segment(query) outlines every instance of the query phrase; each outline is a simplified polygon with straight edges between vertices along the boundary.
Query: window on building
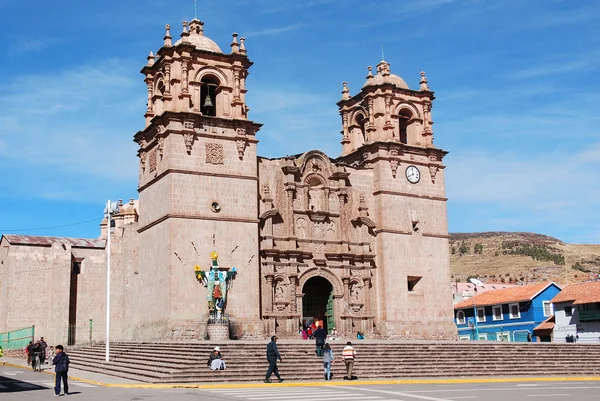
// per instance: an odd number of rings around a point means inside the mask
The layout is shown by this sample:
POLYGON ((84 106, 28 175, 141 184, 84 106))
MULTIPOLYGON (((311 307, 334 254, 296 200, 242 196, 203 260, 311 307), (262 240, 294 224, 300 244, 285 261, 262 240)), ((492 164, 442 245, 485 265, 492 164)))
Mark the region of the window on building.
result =
POLYGON ((483 308, 477 308, 477 322, 485 322, 486 320, 485 313, 485 309, 483 308))
POLYGON ((572 316, 572 306, 567 306, 564 308, 565 314, 565 316, 570 317, 572 316))
POLYGON ((547 317, 551 316, 553 313, 552 303, 549 301, 543 301, 543 304, 544 316, 547 317))
POLYGON ((456 318, 457 324, 464 324, 466 323, 465 314, 462 310, 459 310, 456 315, 456 318))
POLYGON ((493 306, 493 319, 494 321, 501 320, 503 319, 502 306, 500 305, 495 305, 497 306, 493 306))
POLYGON ((517 303, 513 304, 510 304, 509 307, 509 311, 510 319, 516 319, 520 318, 520 311, 519 304, 517 303))
POLYGON ((409 292, 413 292, 415 289, 415 287, 422 277, 420 276, 407 276, 407 280, 408 290, 409 292))

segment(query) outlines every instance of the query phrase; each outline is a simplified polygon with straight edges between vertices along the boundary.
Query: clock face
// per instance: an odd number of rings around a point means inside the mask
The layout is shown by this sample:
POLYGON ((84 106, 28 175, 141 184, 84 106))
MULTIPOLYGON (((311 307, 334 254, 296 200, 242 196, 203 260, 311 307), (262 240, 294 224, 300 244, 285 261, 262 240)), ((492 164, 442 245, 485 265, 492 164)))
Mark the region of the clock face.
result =
POLYGON ((406 176, 409 182, 415 184, 419 182, 420 178, 420 173, 419 169, 415 166, 408 166, 406 170, 406 176))

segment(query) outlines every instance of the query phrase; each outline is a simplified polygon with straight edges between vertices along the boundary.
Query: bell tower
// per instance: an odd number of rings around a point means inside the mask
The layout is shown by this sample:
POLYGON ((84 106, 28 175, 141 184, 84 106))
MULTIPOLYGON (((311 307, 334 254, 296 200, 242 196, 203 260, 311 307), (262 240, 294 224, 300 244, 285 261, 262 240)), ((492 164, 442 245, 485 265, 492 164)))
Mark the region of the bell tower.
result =
POLYGON ((203 256, 215 251, 222 255, 221 270, 237 267, 236 282, 244 282, 229 292, 225 312, 229 317, 235 337, 254 336, 260 330, 258 294, 244 289, 258 288, 258 225, 258 179, 256 149, 256 134, 262 125, 248 119, 248 109, 245 98, 248 71, 252 64, 246 53, 245 40, 234 33, 229 54, 224 53, 216 43, 205 35, 203 21, 183 22, 180 38, 173 44, 170 25, 166 25, 163 45, 155 55, 151 52, 141 72, 145 78, 148 94, 144 129, 135 134, 134 140, 139 146, 139 228, 140 238, 139 267, 153 273, 152 280, 161 280, 165 287, 152 294, 157 317, 173 333, 185 331, 198 338, 203 338, 206 328, 207 314, 205 290, 199 289, 193 274, 194 266, 206 264, 203 256))
POLYGON ((451 338, 456 332, 452 319, 446 202, 443 157, 448 153, 434 146, 433 123, 430 113, 434 96, 422 71, 419 90, 411 90, 403 79, 391 73, 389 63, 383 60, 377 65, 376 74, 369 66, 366 81, 358 94, 351 96, 349 86, 343 82, 342 99, 337 103, 342 120, 342 153, 338 160, 362 175, 372 175, 369 193, 365 194, 365 204, 372 205, 370 216, 375 226, 378 275, 374 285, 377 293, 377 318, 380 334, 388 338, 451 338))

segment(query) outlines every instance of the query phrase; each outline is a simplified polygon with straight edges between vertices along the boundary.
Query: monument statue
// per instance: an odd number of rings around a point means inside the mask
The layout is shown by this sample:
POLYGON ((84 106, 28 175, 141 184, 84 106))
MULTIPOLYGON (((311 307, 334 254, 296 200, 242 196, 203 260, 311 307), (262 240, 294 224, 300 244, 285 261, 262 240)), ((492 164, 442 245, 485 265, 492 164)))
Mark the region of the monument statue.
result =
POLYGON ((227 271, 220 271, 218 263, 218 254, 214 250, 211 254, 212 263, 209 271, 206 272, 199 266, 195 264, 194 269, 197 280, 201 282, 207 289, 207 297, 209 313, 214 314, 219 318, 223 315, 226 302, 227 292, 231 285, 231 280, 236 276, 237 272, 236 268, 234 267, 227 271))

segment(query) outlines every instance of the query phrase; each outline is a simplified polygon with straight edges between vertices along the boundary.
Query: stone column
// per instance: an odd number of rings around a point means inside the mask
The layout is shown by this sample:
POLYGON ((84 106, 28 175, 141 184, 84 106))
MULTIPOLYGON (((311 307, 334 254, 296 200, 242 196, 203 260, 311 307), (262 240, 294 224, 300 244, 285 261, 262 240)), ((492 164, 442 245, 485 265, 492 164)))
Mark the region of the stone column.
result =
POLYGON ((265 295, 266 309, 268 313, 272 313, 273 311, 273 275, 269 274, 270 275, 266 275, 267 285, 267 290, 262 293, 265 295))
POLYGON ((170 95, 171 91, 171 65, 169 64, 165 64, 165 95, 170 95))
POLYGON ((151 79, 147 80, 148 92, 148 97, 147 101, 148 101, 147 107, 147 111, 151 112, 152 110, 153 112, 153 103, 152 99, 153 95, 153 80, 149 80, 151 79))
POLYGON ((287 204, 286 208, 288 216, 288 236, 295 236, 295 226, 293 208, 293 199, 294 195, 295 187, 289 186, 286 187, 287 195, 287 204))
POLYGON ((290 310, 292 314, 297 313, 297 276, 293 275, 290 275, 289 279, 290 283, 290 292, 289 292, 291 307, 290 305, 290 310))
POLYGON ((347 220, 347 216, 348 210, 347 204, 345 201, 347 194, 343 191, 339 191, 338 194, 340 213, 340 228, 342 239, 343 241, 347 241, 349 237, 348 233, 347 220))
POLYGON ((183 60, 182 63, 182 93, 188 94, 188 64, 187 60, 183 60))

